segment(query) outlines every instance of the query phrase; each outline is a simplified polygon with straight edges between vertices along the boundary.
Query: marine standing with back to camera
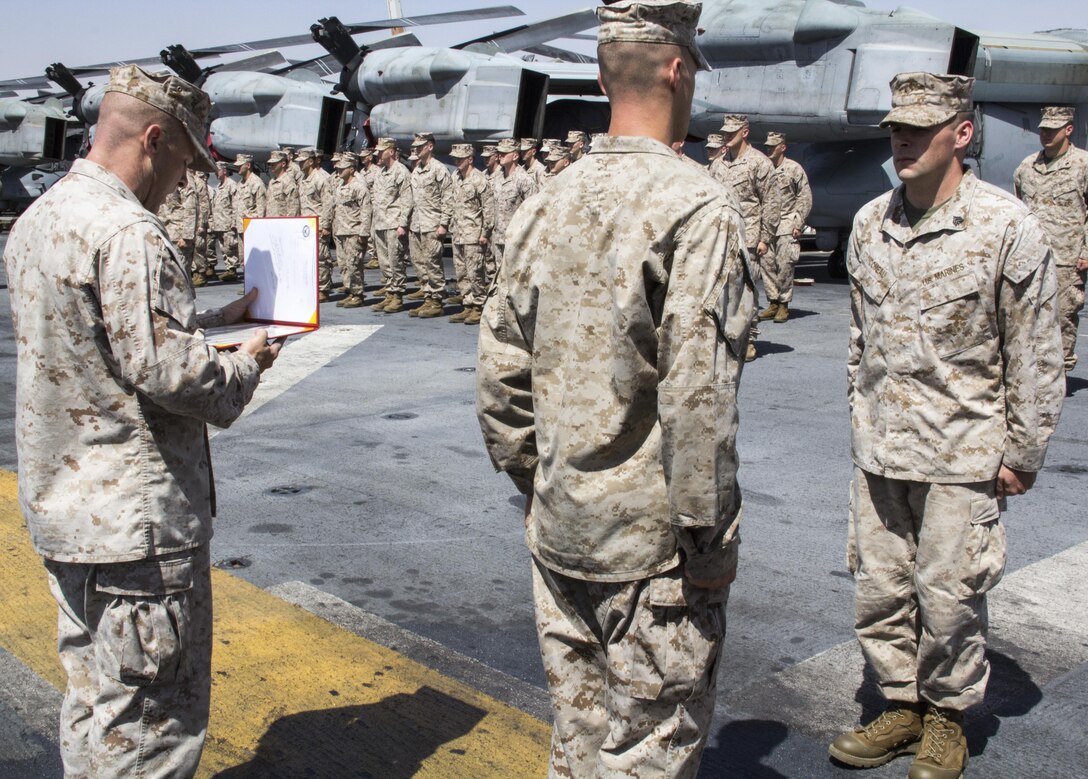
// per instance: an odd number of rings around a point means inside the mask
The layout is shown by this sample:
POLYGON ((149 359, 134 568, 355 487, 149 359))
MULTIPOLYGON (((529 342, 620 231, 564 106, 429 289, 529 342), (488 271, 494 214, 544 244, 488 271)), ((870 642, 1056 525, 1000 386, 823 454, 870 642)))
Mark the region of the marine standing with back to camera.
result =
POLYGON ((1040 221, 1050 241, 1057 273, 1065 371, 1070 373, 1077 363, 1076 346, 1080 314, 1085 302, 1085 287, 1088 274, 1088 153, 1074 146, 1072 142, 1074 111, 1073 107, 1054 106, 1044 108, 1039 128, 1042 151, 1025 158, 1014 174, 1015 191, 1040 221))
POLYGON ((484 307, 477 366, 477 409, 490 457, 526 497, 526 539, 533 556, 533 584, 537 630, 554 713, 550 775, 554 777, 695 776, 709 732, 725 629, 725 605, 737 566, 741 496, 736 481, 737 389, 756 298, 744 248, 744 225, 735 199, 725 186, 678 158, 669 145, 686 136, 697 69, 709 69, 694 41, 701 5, 677 0, 624 1, 598 8, 600 77, 612 109, 609 133, 596 138, 591 152, 518 209, 508 227, 502 264, 484 307))
POLYGON ((1063 391, 1057 288, 1051 252, 1039 221, 1010 194, 977 179, 963 163, 974 133, 971 78, 915 72, 896 75, 892 82, 892 109, 881 124, 891 128, 892 161, 903 185, 864 206, 855 218, 848 251, 852 315, 848 378, 854 472, 850 498, 848 564, 855 578, 855 631, 888 708, 872 721, 835 739, 829 753, 848 765, 865 768, 880 765, 902 754, 914 753, 909 779, 959 779, 968 760, 963 713, 983 701, 988 679, 986 593, 1001 580, 1006 560, 1006 539, 1001 517, 1006 497, 1023 494, 1033 486, 1061 411, 1063 391))
POLYGON ((206 732, 209 706, 212 617, 209 550, 215 501, 206 424, 227 427, 239 416, 279 351, 262 330, 233 353, 216 352, 196 330, 240 320, 257 291, 217 311, 197 314, 187 259, 176 249, 153 212, 185 177, 186 165, 209 171, 215 167, 203 142, 210 101, 204 92, 174 76, 150 75, 132 64, 111 71, 92 151, 18 220, 5 250, 17 349, 16 416, 20 504, 58 605, 58 653, 69 678, 61 711, 60 746, 66 777, 190 777, 196 772, 206 732))

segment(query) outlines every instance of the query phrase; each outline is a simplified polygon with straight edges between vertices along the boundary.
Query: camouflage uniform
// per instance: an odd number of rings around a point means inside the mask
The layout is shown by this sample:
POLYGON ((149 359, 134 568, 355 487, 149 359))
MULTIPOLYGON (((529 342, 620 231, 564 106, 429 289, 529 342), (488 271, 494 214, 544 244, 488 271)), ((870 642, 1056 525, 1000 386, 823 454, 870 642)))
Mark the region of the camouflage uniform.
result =
POLYGON ((236 232, 238 236, 238 250, 239 264, 244 265, 245 256, 244 243, 244 220, 248 219, 265 217, 267 208, 267 191, 262 179, 252 170, 239 184, 239 194, 238 205, 236 209, 236 232))
POLYGON ((334 193, 335 203, 333 210, 332 230, 336 243, 336 255, 344 287, 349 294, 362 298, 365 293, 364 283, 363 256, 372 223, 371 198, 363 177, 357 171, 349 181, 336 188, 334 193))
POLYGON ((914 228, 906 218, 901 187, 863 207, 855 219, 848 253, 853 315, 848 373, 854 473, 848 560, 856 578, 856 633, 887 700, 926 701, 945 709, 961 710, 981 702, 989 673, 985 653, 986 611, 984 594, 1000 580, 1005 562, 1005 535, 994 490, 999 466, 1034 472, 1042 467, 1048 440, 1058 421, 1063 392, 1055 275, 1045 237, 1036 218, 1010 196, 967 172, 951 200, 914 228))
POLYGON ((487 278, 485 264, 485 253, 489 253, 488 249, 479 243, 481 239, 490 239, 493 228, 493 197, 491 185, 483 173, 475 168, 470 168, 468 175, 463 177, 459 170, 453 174, 453 216, 451 224, 454 264, 463 305, 467 307, 482 306, 484 301, 487 288, 487 278))
POLYGON ((767 298, 771 302, 792 303, 794 280, 794 271, 800 255, 800 244, 793 231, 802 229, 812 207, 812 193, 805 170, 795 161, 784 157, 773 174, 780 188, 780 201, 781 215, 778 221, 774 240, 767 255, 768 259, 763 279, 767 298))
MULTIPOLYGON (((336 189, 333 181, 340 181, 318 166, 307 176, 303 176, 299 189, 300 215, 318 217, 320 231, 329 230, 332 236, 333 215, 336 203, 336 189)), ((319 288, 326 293, 332 288, 332 273, 333 263, 328 239, 321 235, 319 239, 319 288)))
POLYGON ((31 207, 12 230, 5 253, 18 351, 16 405, 21 505, 36 549, 44 558, 59 611, 59 653, 70 678, 62 710, 61 748, 68 776, 191 776, 197 768, 206 729, 210 683, 211 621, 208 555, 215 501, 205 424, 227 426, 239 416, 260 381, 257 363, 246 352, 221 353, 206 345, 197 328, 222 322, 218 315, 197 315, 188 266, 159 222, 114 174, 87 160, 76 160, 69 174, 31 207))
POLYGON ((1075 366, 1077 357, 1075 349, 1079 324, 1079 313, 1085 304, 1085 284, 1088 271, 1076 269, 1078 259, 1088 259, 1088 152, 1072 147, 1068 152, 1048 164, 1042 152, 1030 156, 1023 161, 1015 172, 1014 181, 1016 193, 1039 219, 1050 241, 1057 271, 1065 369, 1070 372, 1075 366))
POLYGON ((728 590, 704 591, 685 581, 731 576, 736 570, 740 505, 736 476, 737 390, 754 302, 754 289, 746 266, 742 222, 734 200, 721 184, 679 160, 669 147, 649 138, 601 137, 584 160, 523 205, 509 225, 504 261, 485 305, 477 368, 477 407, 487 449, 497 469, 507 472, 519 490, 534 497, 526 540, 535 560, 534 586, 539 640, 553 702, 552 776, 694 775, 710 723, 728 590), (578 295, 570 295, 570 279, 579 279, 578 295))
POLYGON ((388 169, 382 168, 375 174, 371 197, 373 212, 373 231, 375 243, 374 250, 381 267, 383 285, 388 292, 399 295, 403 293, 406 285, 407 249, 407 235, 399 237, 396 232, 398 228, 408 229, 413 203, 408 171, 400 162, 394 162, 388 169))
POLYGON ((165 228, 167 234, 185 260, 185 267, 189 274, 192 270, 197 230, 198 212, 198 201, 196 191, 188 175, 185 184, 172 190, 158 210, 157 215, 165 228))
POLYGON ((425 165, 417 163, 410 176, 413 206, 410 223, 410 252, 421 291, 427 299, 439 301, 444 297, 446 282, 442 260, 443 240, 437 233, 439 226, 448 231, 453 209, 452 197, 453 193, 451 174, 445 166, 432 158, 425 165))
POLYGON ((188 175, 197 199, 197 227, 192 271, 207 276, 212 275, 216 264, 214 260, 208 261, 209 228, 211 204, 211 191, 207 181, 207 176, 190 171, 188 175))
POLYGON ((239 186, 237 182, 228 177, 216 187, 212 193, 210 207, 211 212, 209 224, 210 235, 207 254, 209 267, 214 268, 217 260, 217 253, 221 249, 227 271, 237 272, 239 264, 238 257, 237 209, 239 208, 239 186))
POLYGON ((507 228, 514 214, 523 202, 533 194, 535 190, 533 179, 520 167, 515 165, 509 177, 500 166, 494 180, 493 217, 494 229, 492 241, 492 263, 487 269, 487 279, 489 285, 503 261, 507 228))
POLYGON ((280 175, 271 179, 268 184, 267 193, 267 204, 266 217, 295 217, 300 215, 300 206, 299 191, 294 178, 289 171, 289 169, 285 169, 280 175))

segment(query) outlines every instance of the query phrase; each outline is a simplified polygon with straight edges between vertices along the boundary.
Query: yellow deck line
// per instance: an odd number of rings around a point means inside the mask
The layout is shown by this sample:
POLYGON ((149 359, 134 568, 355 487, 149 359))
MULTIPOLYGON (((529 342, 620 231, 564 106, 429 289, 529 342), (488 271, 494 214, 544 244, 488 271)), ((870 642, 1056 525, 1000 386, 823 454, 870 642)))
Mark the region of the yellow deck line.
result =
MULTIPOLYGON (((212 706, 209 733, 199 775, 247 776, 392 777, 527 777, 545 775, 550 731, 545 723, 374 643, 350 633, 229 574, 213 570, 215 605, 212 706)), ((0 469, 0 596, 0 645, 61 690, 66 682, 55 651, 56 606, 49 592, 40 558, 33 551, 16 500, 16 479, 12 473, 0 469)))

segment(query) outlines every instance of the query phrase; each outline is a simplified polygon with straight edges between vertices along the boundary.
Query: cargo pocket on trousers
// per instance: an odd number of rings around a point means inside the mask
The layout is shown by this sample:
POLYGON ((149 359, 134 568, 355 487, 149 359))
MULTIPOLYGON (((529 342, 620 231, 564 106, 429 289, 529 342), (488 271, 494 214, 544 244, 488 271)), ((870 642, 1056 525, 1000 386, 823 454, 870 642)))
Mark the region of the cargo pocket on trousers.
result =
POLYGON ((705 694, 714 678, 725 628, 723 598, 716 598, 712 604, 705 592, 685 586, 678 572, 657 576, 649 582, 644 604, 637 610, 634 623, 621 642, 627 692, 635 698, 666 703, 677 703, 698 698, 705 694))
POLYGON ((126 685, 139 687, 171 682, 176 678, 184 650, 184 637, 188 635, 189 615, 189 597, 193 584, 193 562, 190 556, 167 560, 147 560, 98 566, 96 573, 96 592, 107 601, 98 625, 95 651, 98 668, 101 673, 126 685))
POLYGON ((1000 520, 1000 513, 997 498, 985 495, 980 495, 970 499, 971 525, 968 529, 965 546, 965 566, 961 582, 964 589, 964 598, 970 598, 984 594, 994 587, 1002 578, 1006 562, 1006 531, 1000 520))

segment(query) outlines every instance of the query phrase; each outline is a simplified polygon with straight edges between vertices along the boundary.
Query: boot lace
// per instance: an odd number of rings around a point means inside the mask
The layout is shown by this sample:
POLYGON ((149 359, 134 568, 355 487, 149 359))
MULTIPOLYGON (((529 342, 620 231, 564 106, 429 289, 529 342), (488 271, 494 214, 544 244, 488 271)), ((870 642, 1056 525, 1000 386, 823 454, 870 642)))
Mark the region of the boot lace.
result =
POLYGON ((925 749, 920 758, 929 759, 939 763, 944 755, 946 742, 950 736, 954 735, 955 730, 950 724, 943 712, 937 711, 925 724, 925 732, 926 738, 924 739, 925 749))
POLYGON ((876 719, 864 727, 864 732, 867 737, 872 738, 884 732, 892 729, 898 720, 903 718, 902 712, 898 710, 893 711, 885 711, 876 719))

